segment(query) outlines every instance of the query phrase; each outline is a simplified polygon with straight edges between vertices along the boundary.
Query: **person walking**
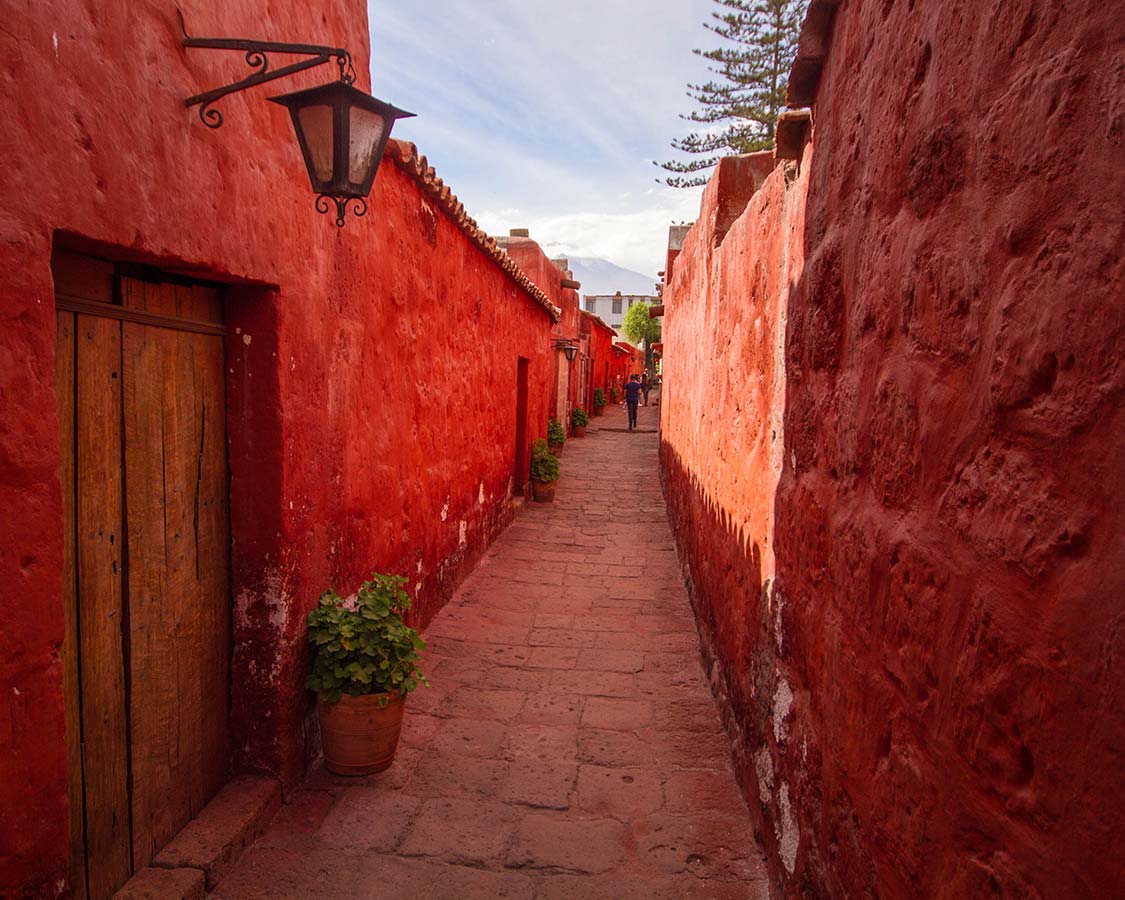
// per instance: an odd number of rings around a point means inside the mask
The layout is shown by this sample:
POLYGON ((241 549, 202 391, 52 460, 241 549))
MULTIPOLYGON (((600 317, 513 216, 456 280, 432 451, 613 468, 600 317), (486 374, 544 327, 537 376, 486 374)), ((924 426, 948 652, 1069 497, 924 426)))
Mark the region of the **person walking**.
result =
POLYGON ((626 386, 625 394, 628 413, 628 430, 634 430, 637 425, 637 417, 638 405, 643 391, 639 375, 632 375, 626 386))
POLYGON ((644 405, 648 407, 648 399, 651 386, 647 370, 641 375, 641 383, 644 399, 644 405))

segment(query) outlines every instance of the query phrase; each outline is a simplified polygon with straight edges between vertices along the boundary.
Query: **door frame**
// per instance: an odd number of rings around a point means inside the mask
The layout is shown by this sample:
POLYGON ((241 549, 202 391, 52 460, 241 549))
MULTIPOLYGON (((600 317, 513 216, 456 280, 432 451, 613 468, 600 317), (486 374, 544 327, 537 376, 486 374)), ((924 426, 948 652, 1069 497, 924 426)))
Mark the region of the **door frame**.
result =
MULTIPOLYGON (((220 492, 226 505, 220 519, 226 535, 226 580, 215 586, 225 607, 225 639, 228 675, 221 694, 226 717, 223 731, 222 770, 216 792, 232 775, 233 743, 230 726, 232 703, 230 673, 234 653, 231 491, 227 358, 224 285, 107 259, 56 245, 51 261, 56 326, 55 391, 60 436, 69 432, 74 445, 60 447, 60 478, 64 487, 63 572, 64 632, 61 653, 64 671, 64 705, 67 752, 67 793, 70 806, 70 882, 75 897, 87 897, 92 888, 102 893, 104 880, 120 882, 150 862, 137 857, 133 784, 135 779, 130 673, 131 666, 129 560, 129 517, 127 499, 125 360, 126 323, 139 324, 150 328, 219 338, 218 391, 223 400, 223 430, 220 492), (79 364, 81 329, 95 323, 119 323, 109 349, 116 348, 116 358, 106 357, 113 369, 114 396, 101 419, 120 419, 117 425, 119 447, 110 446, 106 452, 119 460, 121 502, 111 514, 121 520, 112 526, 110 544, 116 543, 113 572, 120 571, 116 605, 120 611, 123 727, 122 765, 126 828, 113 837, 114 855, 124 855, 90 883, 88 783, 83 683, 83 646, 79 564, 82 544, 77 522, 84 494, 75 456, 79 451, 79 416, 99 413, 81 400, 83 376, 79 364), (135 283, 181 284, 208 288, 219 292, 218 323, 124 306, 122 286, 126 278, 135 283), (64 344, 64 323, 69 332, 64 344), (64 398, 60 388, 72 393, 64 398)), ((199 810, 189 801, 195 815, 207 801, 201 796, 199 810)), ((159 838, 162 846, 175 835, 159 838)), ((191 455, 181 458, 190 465, 191 455)))

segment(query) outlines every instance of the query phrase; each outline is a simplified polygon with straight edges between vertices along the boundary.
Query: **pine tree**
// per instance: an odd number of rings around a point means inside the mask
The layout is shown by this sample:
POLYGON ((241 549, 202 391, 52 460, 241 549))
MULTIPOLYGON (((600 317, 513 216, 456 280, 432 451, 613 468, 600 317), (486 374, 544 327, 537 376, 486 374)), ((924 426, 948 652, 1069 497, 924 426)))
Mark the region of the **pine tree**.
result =
POLYGON ((713 22, 703 24, 707 29, 735 45, 693 52, 711 62, 709 69, 717 78, 700 85, 688 84, 688 93, 701 107, 683 119, 705 126, 672 143, 673 149, 706 157, 656 164, 674 175, 663 180, 671 187, 690 187, 706 183, 710 170, 722 156, 771 148, 776 118, 784 105, 787 76, 796 51, 797 40, 808 0, 713 0, 723 11, 712 12, 713 22))

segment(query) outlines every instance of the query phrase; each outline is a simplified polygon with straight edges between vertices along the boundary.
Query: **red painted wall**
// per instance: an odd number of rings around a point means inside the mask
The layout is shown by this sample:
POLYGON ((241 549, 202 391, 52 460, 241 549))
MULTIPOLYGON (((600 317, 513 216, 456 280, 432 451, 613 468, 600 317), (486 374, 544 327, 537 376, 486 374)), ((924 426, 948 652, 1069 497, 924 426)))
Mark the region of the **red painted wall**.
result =
MULTIPOLYGON (((615 349, 612 354, 611 359, 609 381, 611 386, 615 385, 622 390, 622 400, 624 396, 624 385, 632 374, 642 374, 644 366, 644 352, 627 343, 619 341, 614 344, 615 349)), ((612 402, 612 394, 609 401, 612 402)))
POLYGON ((776 654, 778 641, 784 642, 773 597, 776 494, 784 454, 784 328, 789 279, 800 275, 806 177, 787 186, 780 169, 755 193, 747 157, 723 159, 704 193, 699 223, 689 233, 664 292, 661 457, 669 510, 703 639, 705 655, 734 746, 736 769, 754 807, 760 790, 766 843, 777 861, 781 834, 773 744, 770 739, 775 696, 787 703, 776 654), (716 211, 740 205, 745 211, 724 233, 716 211))
MULTIPOLYGON (((505 250, 533 284, 541 290, 560 311, 561 315, 552 332, 553 339, 581 342, 579 296, 575 289, 563 287, 562 282, 570 276, 553 263, 535 240, 527 237, 510 236, 501 240, 505 250)), ((562 350, 552 350, 554 370, 549 403, 550 416, 558 409, 559 366, 569 367, 564 425, 570 431, 570 410, 583 404, 580 395, 581 380, 580 376, 581 356, 577 355, 574 361, 568 361, 562 350)))
POLYGON ((601 387, 606 395, 607 403, 611 402, 609 390, 609 375, 614 355, 612 349, 616 332, 596 316, 583 311, 581 317, 581 326, 583 333, 587 336, 590 371, 584 405, 588 412, 592 412, 594 408, 594 390, 601 387))
POLYGON ((760 815, 778 897, 1105 897, 1125 894, 1120 838, 1125 822, 1121 751, 1125 743, 1125 551, 1125 419, 1120 351, 1125 335, 1122 247, 1123 19, 1106 3, 842 3, 836 15, 800 174, 775 170, 723 237, 713 214, 721 199, 711 190, 666 289, 662 451, 668 499, 743 785, 760 815))
MULTIPOLYGON (((474 244, 398 164, 385 159, 365 217, 340 229, 317 213, 286 113, 265 97, 329 79, 328 68, 222 100, 223 128, 209 131, 182 98, 224 81, 243 64, 238 55, 181 49, 174 3, 46 1, 7 8, 0 36, 0 111, 6 124, 0 173, 0 510, 0 896, 55 896, 65 878, 67 837, 66 768, 60 670, 62 527, 53 373, 55 319, 50 261, 53 244, 74 246, 235 284, 227 297, 228 377, 235 628, 233 723, 237 767, 273 771, 290 782, 302 774, 307 758, 304 616, 324 587, 350 591, 372 569, 405 573, 416 601, 415 622, 427 623, 492 535, 510 519, 517 357, 530 359, 529 441, 545 433, 551 366, 549 313, 474 244)), ((280 0, 265 15, 260 3, 195 3, 186 12, 192 33, 347 45, 361 74, 367 71, 367 11, 360 0, 321 0, 311 17, 307 3, 280 0)))

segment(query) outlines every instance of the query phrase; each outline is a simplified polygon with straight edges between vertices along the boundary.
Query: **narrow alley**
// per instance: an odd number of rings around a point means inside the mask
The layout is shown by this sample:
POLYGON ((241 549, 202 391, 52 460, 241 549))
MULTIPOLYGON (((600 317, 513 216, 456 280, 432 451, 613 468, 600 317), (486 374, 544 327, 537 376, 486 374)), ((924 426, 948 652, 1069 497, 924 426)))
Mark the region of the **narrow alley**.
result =
POLYGON ((623 0, 618 3, 211 0, 16 2, 3 5, 0 210, 0 900, 454 900, 1099 900, 1125 897, 1125 391, 1125 19, 1118 4, 1081 0, 623 0))
POLYGON ((395 897, 404 898, 767 898, 765 867, 729 762, 729 748, 700 665, 697 631, 677 566, 657 469, 657 407, 640 408, 638 433, 627 433, 622 409, 609 408, 599 432, 567 442, 557 497, 553 504, 528 504, 426 631, 428 687, 408 700, 402 745, 391 769, 365 778, 338 778, 322 770, 291 796, 268 830, 225 877, 214 896, 229 898, 395 897))

